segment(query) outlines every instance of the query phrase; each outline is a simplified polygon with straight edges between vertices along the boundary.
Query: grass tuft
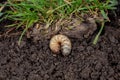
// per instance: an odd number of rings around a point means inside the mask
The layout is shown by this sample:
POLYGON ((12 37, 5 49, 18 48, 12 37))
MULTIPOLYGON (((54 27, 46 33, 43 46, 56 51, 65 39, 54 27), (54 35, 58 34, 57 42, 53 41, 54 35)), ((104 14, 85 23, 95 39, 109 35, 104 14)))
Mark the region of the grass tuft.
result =
MULTIPOLYGON (((104 19, 105 20, 101 23, 102 25, 104 21, 109 21, 109 19, 107 15, 107 10, 110 9, 116 9, 115 5, 117 5, 117 0, 108 0, 104 1, 98 0, 17 0, 7 0, 7 4, 6 6, 10 8, 10 9, 3 12, 0 11, 0 17, 3 16, 0 20, 1 21, 5 19, 9 19, 10 20, 15 21, 15 24, 10 25, 9 27, 15 27, 17 28, 22 27, 23 29, 23 31, 19 39, 19 43, 21 41, 22 37, 28 29, 36 23, 43 22, 41 23, 46 23, 48 27, 55 21, 61 19, 63 19, 69 17, 74 14, 79 15, 83 14, 96 13, 96 9, 97 9, 97 13, 101 13, 104 19), (4 12, 4 17, 3 15, 4 12)), ((103 24, 100 30, 93 43, 95 44, 98 39, 99 36, 103 27, 103 24)), ((1 4, 0 4, 1 7, 3 5, 1 4)))

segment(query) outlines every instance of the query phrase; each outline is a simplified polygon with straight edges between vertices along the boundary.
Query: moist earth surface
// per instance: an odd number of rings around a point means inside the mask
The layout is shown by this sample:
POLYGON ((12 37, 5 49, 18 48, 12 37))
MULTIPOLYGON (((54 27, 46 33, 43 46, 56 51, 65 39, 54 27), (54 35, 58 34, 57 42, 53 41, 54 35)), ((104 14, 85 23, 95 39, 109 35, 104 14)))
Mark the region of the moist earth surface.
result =
POLYGON ((78 39, 70 38, 72 42, 72 51, 70 55, 65 57, 60 55, 55 56, 54 58, 53 54, 49 48, 49 38, 48 40, 42 39, 35 43, 31 39, 27 39, 24 37, 21 43, 21 45, 18 45, 18 40, 19 36, 5 37, 0 37, 0 80, 89 80, 119 80, 120 76, 120 28, 116 27, 111 27, 107 26, 104 30, 104 32, 99 39, 98 43, 95 45, 91 44, 94 38, 94 36, 92 36, 87 39, 83 39, 82 41, 78 39))

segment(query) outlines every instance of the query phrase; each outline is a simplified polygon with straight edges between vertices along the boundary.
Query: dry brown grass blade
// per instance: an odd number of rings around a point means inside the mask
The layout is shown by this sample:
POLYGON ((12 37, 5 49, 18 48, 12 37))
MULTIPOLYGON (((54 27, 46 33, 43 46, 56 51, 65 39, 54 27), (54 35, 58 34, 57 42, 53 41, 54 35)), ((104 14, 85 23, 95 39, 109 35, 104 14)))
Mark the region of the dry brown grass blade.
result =
POLYGON ((71 5, 70 0, 64 0, 64 2, 70 5, 71 5))
POLYGON ((3 5, 3 6, 0 7, 0 12, 4 9, 7 3, 6 1, 3 5))

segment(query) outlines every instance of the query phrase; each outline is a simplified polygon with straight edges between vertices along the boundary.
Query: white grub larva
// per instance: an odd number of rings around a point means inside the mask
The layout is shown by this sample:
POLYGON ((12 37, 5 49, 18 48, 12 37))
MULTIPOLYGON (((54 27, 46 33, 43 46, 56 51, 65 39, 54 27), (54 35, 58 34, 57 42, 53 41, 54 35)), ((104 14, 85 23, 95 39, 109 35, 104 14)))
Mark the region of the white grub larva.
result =
POLYGON ((70 54, 71 50, 71 42, 67 36, 60 34, 53 36, 51 40, 50 41, 50 45, 49 45, 51 50, 52 50, 53 53, 58 54, 60 51, 61 49, 62 55, 66 56, 70 54))

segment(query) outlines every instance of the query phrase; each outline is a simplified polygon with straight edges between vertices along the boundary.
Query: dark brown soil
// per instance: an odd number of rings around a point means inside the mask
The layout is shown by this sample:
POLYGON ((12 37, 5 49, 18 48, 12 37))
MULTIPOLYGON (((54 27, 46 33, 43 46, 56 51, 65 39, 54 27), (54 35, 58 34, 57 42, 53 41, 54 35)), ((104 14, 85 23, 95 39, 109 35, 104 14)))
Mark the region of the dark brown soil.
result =
POLYGON ((92 42, 93 38, 91 37, 82 41, 78 39, 71 39, 73 45, 72 52, 69 56, 65 57, 59 55, 56 57, 53 56, 52 53, 49 48, 49 40, 42 40, 42 39, 36 43, 35 43, 29 39, 24 38, 20 46, 17 45, 18 39, 18 37, 1 37, 0 40, 0 80, 119 80, 120 76, 120 28, 112 27, 106 27, 105 29, 105 33, 101 36, 97 44, 98 45, 92 45, 92 42))
MULTIPOLYGON (((120 80, 120 24, 119 20, 120 18, 120 13, 116 14, 119 16, 112 18, 114 22, 113 21, 110 25, 112 26, 106 26, 97 44, 93 46, 92 42, 94 38, 97 31, 92 35, 90 37, 81 39, 77 38, 70 37, 70 38, 72 42, 72 51, 70 55, 65 57, 59 55, 55 57, 52 54, 51 50, 50 50, 48 45, 50 40, 42 38, 35 43, 31 38, 27 39, 29 38, 24 37, 21 43, 21 45, 18 45, 18 40, 19 36, 17 36, 15 31, 14 30, 15 34, 9 36, 9 34, 3 32, 9 31, 4 28, 0 26, 0 61, 0 80, 120 80)), ((120 11, 119 6, 116 12, 120 11)), ((4 22, 3 22, 3 23, 7 24, 4 22)), ((112 15, 111 13, 110 16, 112 15)), ((3 26, 5 25, 0 25, 3 26)))

